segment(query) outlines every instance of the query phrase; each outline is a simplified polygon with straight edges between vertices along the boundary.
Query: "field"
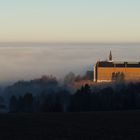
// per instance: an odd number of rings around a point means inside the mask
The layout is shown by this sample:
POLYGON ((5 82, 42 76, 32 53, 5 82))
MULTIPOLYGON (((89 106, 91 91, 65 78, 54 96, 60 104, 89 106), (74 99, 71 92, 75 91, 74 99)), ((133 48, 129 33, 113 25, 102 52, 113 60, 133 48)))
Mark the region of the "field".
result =
POLYGON ((119 112, 103 112, 81 113, 56 113, 34 114, 1 114, 0 117, 0 140, 118 140, 122 139, 123 140, 140 139, 140 111, 129 111, 121 112, 117 111, 119 112))

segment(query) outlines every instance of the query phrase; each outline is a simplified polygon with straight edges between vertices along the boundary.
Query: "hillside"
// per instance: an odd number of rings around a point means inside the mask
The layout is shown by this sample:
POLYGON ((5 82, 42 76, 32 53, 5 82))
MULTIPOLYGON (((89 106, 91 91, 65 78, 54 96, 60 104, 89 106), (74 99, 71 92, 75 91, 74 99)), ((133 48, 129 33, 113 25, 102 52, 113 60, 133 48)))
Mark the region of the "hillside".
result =
POLYGON ((44 139, 51 140, 94 140, 92 139, 99 140, 123 140, 140 139, 140 111, 126 111, 124 112, 103 112, 81 113, 57 113, 35 114, 1 114, 0 117, 0 139, 7 140, 32 140, 30 139, 39 140, 46 140, 44 139))

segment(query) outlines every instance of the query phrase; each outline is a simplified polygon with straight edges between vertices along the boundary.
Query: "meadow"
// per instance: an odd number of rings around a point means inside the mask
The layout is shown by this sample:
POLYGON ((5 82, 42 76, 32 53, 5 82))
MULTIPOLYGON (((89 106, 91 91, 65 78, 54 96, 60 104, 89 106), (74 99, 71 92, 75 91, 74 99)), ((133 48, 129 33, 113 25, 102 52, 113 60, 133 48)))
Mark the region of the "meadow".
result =
POLYGON ((83 113, 85 112, 77 113, 46 113, 34 114, 36 113, 28 114, 1 114, 0 117, 0 139, 5 140, 32 140, 30 139, 37 140, 91 140, 123 140, 140 139, 140 111, 116 111, 114 112, 108 111, 104 112, 95 112, 83 113))

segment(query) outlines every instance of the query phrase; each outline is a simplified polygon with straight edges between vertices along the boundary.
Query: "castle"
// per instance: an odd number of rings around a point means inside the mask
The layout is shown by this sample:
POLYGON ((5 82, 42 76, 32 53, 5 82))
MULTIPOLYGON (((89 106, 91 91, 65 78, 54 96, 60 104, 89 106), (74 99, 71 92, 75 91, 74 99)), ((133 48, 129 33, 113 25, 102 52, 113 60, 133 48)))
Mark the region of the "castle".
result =
POLYGON ((113 61, 112 56, 112 54, 110 50, 109 59, 110 60, 102 61, 98 61, 94 66, 94 82, 105 82, 122 81, 140 81, 140 62, 119 62, 113 61))

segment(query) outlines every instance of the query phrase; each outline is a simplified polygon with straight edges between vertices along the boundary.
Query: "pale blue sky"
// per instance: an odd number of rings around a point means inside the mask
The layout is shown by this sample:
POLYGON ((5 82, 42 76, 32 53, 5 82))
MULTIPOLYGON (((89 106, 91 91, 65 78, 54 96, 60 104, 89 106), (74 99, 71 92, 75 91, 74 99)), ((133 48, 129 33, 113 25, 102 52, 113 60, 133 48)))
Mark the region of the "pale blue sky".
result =
POLYGON ((18 41, 25 42, 140 42, 140 0, 0 0, 0 41, 3 42, 14 42, 18 41))

